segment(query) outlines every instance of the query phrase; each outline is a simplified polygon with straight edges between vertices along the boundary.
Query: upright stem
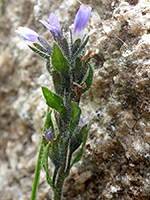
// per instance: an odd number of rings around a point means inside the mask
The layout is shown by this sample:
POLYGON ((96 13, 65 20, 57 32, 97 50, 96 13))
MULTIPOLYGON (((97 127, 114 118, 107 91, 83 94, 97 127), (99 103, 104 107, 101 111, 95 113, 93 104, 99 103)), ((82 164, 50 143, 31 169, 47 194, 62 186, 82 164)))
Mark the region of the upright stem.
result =
POLYGON ((62 192, 63 185, 65 177, 64 175, 64 171, 63 167, 61 167, 59 172, 58 179, 56 186, 56 188, 54 194, 54 200, 61 200, 62 192))
MULTIPOLYGON (((41 163, 44 147, 43 139, 43 135, 42 133, 42 137, 40 147, 38 158, 36 167, 34 180, 33 183, 31 198, 30 200, 36 200, 37 194, 38 185, 39 181, 40 173, 42 165, 42 161, 41 163)), ((43 130, 43 133, 45 132, 46 126, 47 115, 46 116, 46 118, 43 130)), ((47 113, 48 114, 49 111, 49 107, 47 110, 47 113)))
POLYGON ((38 185, 39 181, 40 173, 42 165, 41 161, 43 152, 43 147, 44 149, 43 144, 44 146, 43 141, 43 135, 42 137, 39 153, 36 167, 34 180, 32 189, 31 200, 36 200, 37 194, 38 185))
POLYGON ((69 138, 65 137, 63 139, 63 145, 61 150, 62 152, 61 151, 62 156, 61 154, 62 158, 62 163, 58 172, 58 174, 55 187, 54 194, 54 200, 61 200, 63 185, 65 178, 66 178, 65 175, 66 162, 67 158, 68 144, 68 139, 69 138))
POLYGON ((63 184, 66 177, 65 174, 66 167, 67 161, 68 146, 69 142, 68 133, 70 120, 71 110, 71 96, 72 86, 70 81, 72 81, 73 80, 68 80, 68 87, 65 89, 64 94, 64 102, 66 109, 66 117, 64 122, 64 119, 61 125, 60 130, 62 130, 63 143, 60 151, 61 157, 62 162, 57 174, 56 184, 55 185, 54 196, 54 200, 61 200, 62 192, 63 188, 63 184))

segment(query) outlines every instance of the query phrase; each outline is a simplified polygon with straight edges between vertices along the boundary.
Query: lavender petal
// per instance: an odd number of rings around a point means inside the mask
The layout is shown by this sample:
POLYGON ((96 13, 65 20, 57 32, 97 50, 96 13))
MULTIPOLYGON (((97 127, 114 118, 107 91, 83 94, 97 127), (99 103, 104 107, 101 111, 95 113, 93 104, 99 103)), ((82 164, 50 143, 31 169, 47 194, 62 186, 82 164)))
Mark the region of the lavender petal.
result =
POLYGON ((75 17, 74 26, 73 34, 77 39, 78 35, 80 38, 80 35, 82 35, 87 23, 88 23, 91 13, 91 7, 86 8, 82 5, 81 4, 80 8, 77 13, 75 17))
POLYGON ((37 37, 39 36, 36 32, 29 28, 20 26, 21 27, 17 27, 19 28, 14 32, 17 32, 23 39, 36 43, 38 43, 38 38, 37 37))

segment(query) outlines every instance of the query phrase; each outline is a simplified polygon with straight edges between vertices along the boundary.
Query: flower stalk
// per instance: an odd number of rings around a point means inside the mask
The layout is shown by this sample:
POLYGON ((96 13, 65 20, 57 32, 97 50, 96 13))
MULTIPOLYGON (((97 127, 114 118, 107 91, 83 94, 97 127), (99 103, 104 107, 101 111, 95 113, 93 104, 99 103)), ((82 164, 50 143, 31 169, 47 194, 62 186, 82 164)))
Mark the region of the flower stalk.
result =
POLYGON ((38 184, 40 175, 40 171, 42 167, 44 168, 47 182, 54 192, 54 200, 61 200, 63 188, 63 186, 65 179, 69 174, 71 167, 80 160, 83 154, 88 134, 90 128, 90 124, 88 124, 81 118, 81 109, 79 105, 81 95, 89 89, 92 83, 93 71, 89 62, 90 60, 91 51, 85 54, 86 47, 89 37, 82 34, 90 17, 91 11, 91 7, 85 8, 82 4, 75 18, 74 30, 67 33, 74 39, 67 39, 63 33, 63 29, 60 24, 57 16, 51 13, 49 17, 49 23, 39 20, 52 34, 54 41, 53 46, 40 36, 33 30, 20 26, 16 32, 23 38, 33 43, 33 46, 29 46, 31 50, 43 57, 46 61, 47 70, 52 77, 54 86, 54 92, 45 87, 42 87, 42 91, 46 101, 48 108, 42 136, 41 144, 35 174, 32 191, 31 200, 36 200, 38 184), (54 167, 54 172, 53 177, 50 176, 50 172, 48 160, 49 157, 54 167), (53 123, 52 112, 54 113, 56 124, 53 123), (76 150, 78 150, 77 156, 73 156, 76 150))

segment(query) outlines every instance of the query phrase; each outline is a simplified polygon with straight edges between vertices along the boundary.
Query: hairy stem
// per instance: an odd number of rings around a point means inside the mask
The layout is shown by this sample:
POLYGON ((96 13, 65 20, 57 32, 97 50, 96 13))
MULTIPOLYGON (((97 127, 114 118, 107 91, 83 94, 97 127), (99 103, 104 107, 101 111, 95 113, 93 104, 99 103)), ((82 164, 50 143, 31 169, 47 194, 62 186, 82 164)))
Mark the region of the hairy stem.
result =
POLYGON ((56 187, 54 193, 54 200, 61 200, 63 185, 65 178, 65 171, 66 165, 67 151, 68 147, 67 143, 67 139, 64 143, 62 151, 62 157, 63 161, 62 159, 62 164, 58 172, 58 176, 56 182, 56 187))

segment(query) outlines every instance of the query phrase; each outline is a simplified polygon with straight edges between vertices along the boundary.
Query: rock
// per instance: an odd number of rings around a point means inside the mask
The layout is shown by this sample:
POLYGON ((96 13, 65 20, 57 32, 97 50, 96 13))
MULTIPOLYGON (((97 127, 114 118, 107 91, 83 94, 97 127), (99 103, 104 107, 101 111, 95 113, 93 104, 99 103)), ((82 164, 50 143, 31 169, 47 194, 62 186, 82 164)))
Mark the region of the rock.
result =
MULTIPOLYGON (((150 174, 149 170, 150 162, 150 90, 150 39, 149 35, 150 24, 149 19, 150 15, 149 11, 150 3, 148 0, 116 1, 101 0, 89 1, 84 0, 82 3, 89 5, 93 8, 91 18, 87 26, 86 32, 91 34, 88 46, 93 49, 92 65, 94 70, 94 76, 93 83, 89 91, 85 93, 81 100, 82 116, 88 121, 92 120, 92 124, 84 154, 80 162, 73 167, 65 183, 63 200, 71 200, 87 199, 91 200, 100 199, 122 200, 136 199, 145 200, 150 199, 150 174)), ((76 1, 53 1, 41 0, 35 1, 31 0, 21 1, 3 1, 0 5, 1 18, 0 19, 0 49, 1 53, 0 58, 0 100, 1 104, 0 115, 1 136, 0 145, 0 195, 2 200, 25 200, 30 199, 35 168, 46 110, 46 106, 44 98, 42 97, 41 86, 52 87, 52 82, 46 69, 44 60, 31 52, 27 46, 29 43, 23 40, 15 33, 15 29, 20 25, 29 27, 48 39, 52 40, 49 31, 44 28, 37 20, 48 20, 50 11, 57 14, 62 25, 68 27, 73 23, 75 14, 80 4, 76 1)), ((38 196, 37 200, 53 199, 52 192, 46 182, 44 170, 42 171, 40 181, 38 196)), ((51 163, 50 167, 53 172, 53 167, 51 163)))

